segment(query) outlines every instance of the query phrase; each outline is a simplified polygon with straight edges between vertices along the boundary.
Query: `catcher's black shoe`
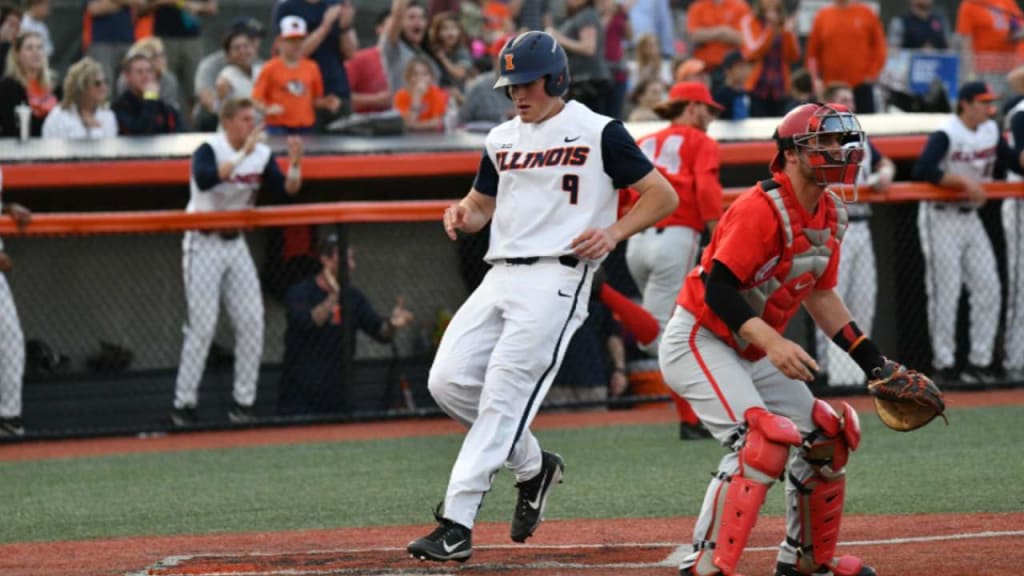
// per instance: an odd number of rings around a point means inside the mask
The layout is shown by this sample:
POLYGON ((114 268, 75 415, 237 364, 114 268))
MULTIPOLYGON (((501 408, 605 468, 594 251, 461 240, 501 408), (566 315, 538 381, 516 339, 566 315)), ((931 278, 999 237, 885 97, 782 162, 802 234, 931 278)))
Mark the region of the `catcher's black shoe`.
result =
POLYGON ((439 523, 438 527, 432 532, 426 536, 410 542, 406 549, 413 558, 442 562, 453 560, 460 562, 466 562, 472 554, 471 533, 470 529, 462 525, 442 517, 435 510, 435 517, 439 523))
POLYGON ((794 564, 778 562, 775 571, 775 576, 876 576, 875 570, 864 564, 862 560, 854 556, 839 556, 832 560, 832 565, 821 565, 813 572, 800 572, 794 564))
POLYGON ((517 484, 518 492, 517 502, 511 528, 511 539, 516 542, 525 542, 536 530, 543 518, 543 514, 548 496, 552 487, 556 484, 562 482, 565 465, 564 461, 560 455, 550 452, 542 452, 542 469, 534 478, 517 484))

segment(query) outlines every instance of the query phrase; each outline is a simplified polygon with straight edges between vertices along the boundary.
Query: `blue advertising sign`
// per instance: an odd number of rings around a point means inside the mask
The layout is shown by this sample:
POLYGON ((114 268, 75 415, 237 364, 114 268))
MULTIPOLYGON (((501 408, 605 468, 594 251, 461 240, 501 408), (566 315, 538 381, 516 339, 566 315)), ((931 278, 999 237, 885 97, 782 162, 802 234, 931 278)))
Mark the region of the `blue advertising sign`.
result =
POLYGON ((954 54, 940 54, 916 53, 911 56, 908 73, 908 83, 911 93, 922 95, 928 92, 933 81, 937 79, 942 82, 951 100, 955 100, 958 94, 959 74, 959 56, 954 54))

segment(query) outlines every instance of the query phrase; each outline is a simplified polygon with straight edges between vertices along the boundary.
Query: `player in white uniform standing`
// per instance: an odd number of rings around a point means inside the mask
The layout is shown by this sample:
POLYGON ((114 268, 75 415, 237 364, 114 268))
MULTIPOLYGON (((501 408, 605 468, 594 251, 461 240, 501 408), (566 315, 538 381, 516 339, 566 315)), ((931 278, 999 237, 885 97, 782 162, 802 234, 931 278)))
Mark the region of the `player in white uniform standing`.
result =
MULTIPOLYGON (((221 299, 225 305, 235 333, 235 370, 233 402, 228 414, 232 423, 251 420, 263 345, 264 311, 260 286, 254 263, 240 230, 186 231, 183 242, 183 264, 187 311, 182 353, 176 384, 171 420, 174 425, 187 425, 197 422, 198 389, 217 322, 221 299)), ((295 136, 288 139, 290 167, 286 177, 281 171, 269 147, 262 143, 263 130, 256 126, 254 103, 246 98, 226 102, 221 111, 222 131, 200 146, 193 155, 191 170, 191 199, 186 209, 189 213, 252 209, 259 189, 279 196, 297 194, 301 186, 302 141, 295 136)))
MULTIPOLYGON (((1003 364, 1007 380, 1015 382, 1024 382, 1024 331, 1021 327, 1024 323, 1024 229, 1024 199, 1018 197, 1004 199, 1001 209, 1007 252, 1007 276, 1008 280, 1007 293, 1004 350, 1005 354, 1003 364)), ((1018 158, 1019 163, 1024 167, 1024 98, 1005 116, 1006 127, 1009 134, 1009 142, 1018 158)), ((1011 182, 1024 182, 1024 177, 1010 171, 1007 175, 1007 180, 1011 182)))
MULTIPOLYGON (((23 376, 25 361, 25 343, 13 297, 5 275, 12 270, 14 262, 3 250, 3 244, 0 240, 0 436, 21 436, 24 432, 22 417, 22 398, 23 376)), ((20 228, 26 226, 32 217, 30 211, 19 204, 2 202, 2 172, 0 172, 0 213, 9 214, 20 228)))
POLYGON ((540 523, 551 486, 560 482, 565 463, 559 455, 543 451, 528 428, 554 378, 573 333, 585 319, 594 270, 617 243, 668 215, 676 206, 675 192, 638 148, 621 123, 595 113, 577 102, 561 100, 570 82, 565 52, 550 35, 537 31, 520 34, 507 42, 498 57, 499 77, 494 87, 508 93, 519 115, 490 131, 474 185, 467 196, 444 212, 444 227, 453 240, 458 231, 477 232, 491 220, 490 245, 484 260, 493 265, 482 282, 453 317, 441 341, 429 378, 429 389, 441 408, 469 429, 452 471, 444 504, 434 513, 440 525, 430 534, 407 545, 414 558, 438 561, 466 561, 472 553, 471 536, 474 520, 495 475, 503 466, 511 470, 517 480, 518 500, 511 528, 511 539, 523 543, 540 523), (642 195, 632 210, 616 222, 617 188, 631 186, 642 195))
POLYGON ((928 299, 928 316, 933 354, 933 365, 940 380, 956 380, 954 369, 956 350, 955 328, 961 287, 967 286, 970 305, 970 350, 967 367, 958 377, 963 383, 984 384, 992 381, 991 364, 999 321, 1001 290, 996 260, 990 240, 977 211, 987 201, 982 183, 993 181, 993 175, 1004 174, 1007 168, 1019 171, 1020 165, 992 117, 995 111, 992 103, 997 98, 984 82, 969 82, 960 87, 956 114, 951 116, 939 130, 930 135, 924 150, 914 166, 913 178, 960 192, 964 200, 956 202, 921 202, 917 224, 926 267, 925 287, 928 299))
MULTIPOLYGON (((872 211, 870 204, 853 202, 847 204, 849 223, 843 242, 842 258, 839 264, 836 291, 847 305, 851 315, 861 323, 865 334, 870 336, 876 311, 877 295, 877 270, 870 223, 872 211)), ((826 377, 828 386, 863 386, 867 376, 853 360, 820 330, 816 334, 817 343, 816 358, 819 365, 819 376, 826 377)), ((877 192, 886 192, 892 183, 896 168, 892 161, 882 155, 872 143, 870 138, 866 138, 863 159, 860 164, 856 182, 857 186, 870 186, 877 192)), ((853 89, 846 83, 833 83, 826 88, 824 98, 826 103, 841 105, 856 113, 853 89)))

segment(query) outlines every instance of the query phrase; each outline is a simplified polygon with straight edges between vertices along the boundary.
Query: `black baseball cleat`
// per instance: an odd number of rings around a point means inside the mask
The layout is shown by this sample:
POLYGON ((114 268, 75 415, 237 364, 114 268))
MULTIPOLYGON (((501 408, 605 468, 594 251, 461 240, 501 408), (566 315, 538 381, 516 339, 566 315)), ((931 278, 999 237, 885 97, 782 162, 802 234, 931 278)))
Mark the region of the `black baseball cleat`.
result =
POLYGON ((778 562, 774 575, 779 576, 877 576, 875 570, 862 562, 861 558, 846 555, 834 558, 831 565, 820 565, 814 572, 800 572, 794 564, 778 562))
POLYGON ((517 502, 511 528, 511 539, 516 542, 522 543, 533 534, 543 519, 543 514, 548 496, 553 486, 562 482, 565 465, 563 458, 558 454, 550 452, 542 452, 542 469, 534 478, 517 484, 518 492, 517 502))
POLYGON ((198 423, 198 418, 195 407, 189 406, 182 408, 174 408, 170 413, 169 418, 172 425, 176 427, 184 427, 194 425, 198 423))
POLYGON ((471 530, 462 525, 442 517, 435 511, 435 517, 440 525, 435 530, 426 536, 408 543, 407 550, 411 557, 421 560, 427 560, 440 562, 451 561, 464 562, 468 560, 472 554, 471 530))
POLYGON ((231 423, 238 424, 242 424, 251 423, 255 418, 252 406, 244 406, 234 401, 228 411, 228 418, 231 423))
POLYGON ((24 435, 24 428, 22 419, 19 417, 13 417, 9 418, 0 418, 0 437, 19 437, 24 435))

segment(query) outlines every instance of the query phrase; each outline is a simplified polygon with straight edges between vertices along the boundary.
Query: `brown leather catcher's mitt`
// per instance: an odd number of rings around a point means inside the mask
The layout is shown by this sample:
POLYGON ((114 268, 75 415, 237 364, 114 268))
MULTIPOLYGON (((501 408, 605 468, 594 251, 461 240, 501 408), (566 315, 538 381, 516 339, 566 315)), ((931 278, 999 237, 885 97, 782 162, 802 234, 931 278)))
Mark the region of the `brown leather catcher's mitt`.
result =
POLYGON ((887 359, 884 367, 873 370, 872 377, 868 384, 868 389, 874 400, 880 418, 890 429, 906 432, 922 427, 940 415, 949 424, 944 415, 945 406, 941 391, 933 381, 922 373, 909 369, 898 363, 887 359))

